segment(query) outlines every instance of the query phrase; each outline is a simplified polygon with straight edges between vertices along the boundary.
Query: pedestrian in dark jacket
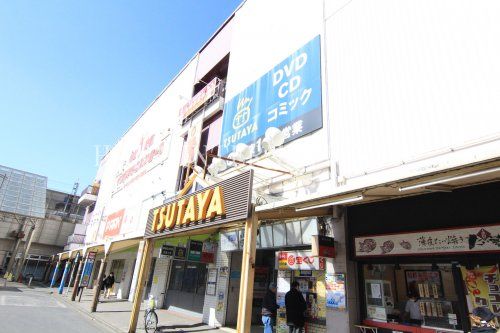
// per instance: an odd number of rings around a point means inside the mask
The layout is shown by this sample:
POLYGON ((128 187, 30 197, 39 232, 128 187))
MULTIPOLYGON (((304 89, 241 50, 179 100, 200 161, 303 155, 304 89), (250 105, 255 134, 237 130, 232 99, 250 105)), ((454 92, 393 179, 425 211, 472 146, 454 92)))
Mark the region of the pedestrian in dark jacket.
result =
POLYGON ((287 323, 289 327, 291 333, 301 333, 303 328, 305 324, 305 316, 304 314, 307 308, 306 302, 302 294, 298 288, 300 284, 296 281, 292 282, 290 291, 285 295, 285 302, 287 319, 287 323))
POLYGON ((264 325, 264 333, 273 333, 273 328, 275 325, 276 315, 278 307, 276 300, 276 284, 271 282, 263 300, 262 307, 262 321, 264 325))
POLYGON ((109 298, 111 291, 115 282, 114 274, 115 273, 111 272, 108 277, 104 280, 104 284, 106 289, 105 294, 105 298, 109 298))

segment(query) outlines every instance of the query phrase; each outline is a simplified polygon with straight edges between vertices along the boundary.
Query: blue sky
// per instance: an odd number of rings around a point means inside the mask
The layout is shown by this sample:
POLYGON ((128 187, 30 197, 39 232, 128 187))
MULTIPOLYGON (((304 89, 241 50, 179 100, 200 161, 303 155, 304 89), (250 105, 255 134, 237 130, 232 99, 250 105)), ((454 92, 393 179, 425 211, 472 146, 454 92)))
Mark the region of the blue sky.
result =
POLYGON ((44 175, 49 177, 49 187, 70 191, 74 181, 79 180, 81 189, 92 181, 97 169, 95 156, 96 146, 113 145, 123 133, 239 4, 242 0, 133 0, 88 0, 82 1, 52 0, 0 1, 0 164, 44 175))

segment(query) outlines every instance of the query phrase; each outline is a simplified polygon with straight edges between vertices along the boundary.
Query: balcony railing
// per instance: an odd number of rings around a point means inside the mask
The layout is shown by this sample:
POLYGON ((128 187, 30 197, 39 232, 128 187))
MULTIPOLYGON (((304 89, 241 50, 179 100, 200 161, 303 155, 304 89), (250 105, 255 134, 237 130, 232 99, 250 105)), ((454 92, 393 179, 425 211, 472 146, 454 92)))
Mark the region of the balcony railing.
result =
POLYGON ((198 111, 211 104, 213 101, 225 96, 225 81, 218 78, 214 78, 185 104, 179 112, 180 121, 184 122, 198 112, 198 111))
POLYGON ((99 192, 99 186, 94 185, 90 185, 85 188, 81 193, 81 195, 78 202, 79 205, 87 206, 97 201, 97 197, 99 192))
POLYGON ((90 185, 83 189, 83 191, 81 193, 80 197, 84 196, 86 194, 96 195, 97 197, 99 190, 100 186, 90 185))

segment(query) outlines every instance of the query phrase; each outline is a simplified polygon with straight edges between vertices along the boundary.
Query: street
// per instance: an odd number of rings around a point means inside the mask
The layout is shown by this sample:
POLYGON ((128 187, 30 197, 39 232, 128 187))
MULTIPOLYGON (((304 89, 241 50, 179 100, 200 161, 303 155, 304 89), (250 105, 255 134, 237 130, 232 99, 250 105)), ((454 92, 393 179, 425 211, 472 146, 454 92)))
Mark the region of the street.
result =
POLYGON ((5 287, 0 287, 0 314, 1 332, 44 332, 59 333, 68 332, 97 333, 108 332, 108 330, 91 321, 74 309, 53 297, 48 288, 28 288, 25 286, 9 286, 5 287))

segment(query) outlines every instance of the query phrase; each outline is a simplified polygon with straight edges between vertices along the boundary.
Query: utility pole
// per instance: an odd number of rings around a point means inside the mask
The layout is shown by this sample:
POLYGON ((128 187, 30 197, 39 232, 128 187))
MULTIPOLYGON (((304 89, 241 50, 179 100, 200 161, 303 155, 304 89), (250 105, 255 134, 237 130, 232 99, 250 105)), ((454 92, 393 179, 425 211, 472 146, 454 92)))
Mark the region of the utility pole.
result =
POLYGON ((17 267, 16 272, 14 275, 15 276, 15 280, 17 281, 22 272, 25 261, 33 239, 34 231, 36 226, 36 222, 32 222, 32 226, 31 226, 25 243, 24 250, 20 259, 20 261, 17 267))
POLYGON ((22 217, 21 220, 19 228, 17 233, 17 237, 16 242, 13 249, 11 253, 11 256, 8 263, 4 277, 7 279, 12 279, 9 277, 12 273, 12 271, 15 263, 18 250, 22 241, 23 237, 20 238, 19 235, 23 232, 25 225, 26 221, 26 217, 22 217))

